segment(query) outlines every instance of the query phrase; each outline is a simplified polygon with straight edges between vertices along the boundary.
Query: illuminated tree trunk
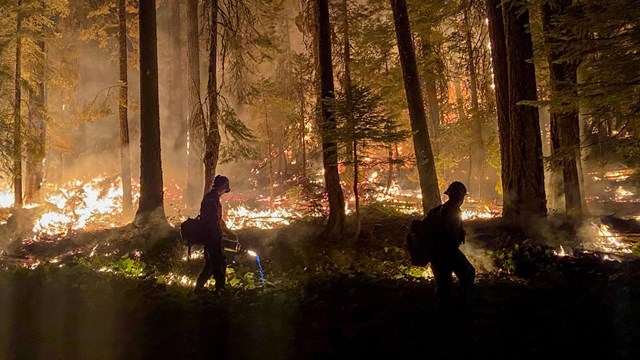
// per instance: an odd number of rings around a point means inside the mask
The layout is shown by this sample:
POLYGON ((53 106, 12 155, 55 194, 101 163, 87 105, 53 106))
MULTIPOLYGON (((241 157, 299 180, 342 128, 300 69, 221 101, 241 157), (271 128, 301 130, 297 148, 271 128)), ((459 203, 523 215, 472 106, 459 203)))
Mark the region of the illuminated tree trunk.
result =
POLYGON ((542 160, 542 149, 538 111, 536 107, 519 103, 523 101, 537 101, 535 71, 534 64, 530 62, 533 57, 533 49, 531 36, 528 32, 529 22, 529 14, 527 8, 518 8, 517 3, 509 3, 504 10, 504 17, 508 65, 509 87, 509 104, 511 163, 510 167, 511 175, 508 186, 511 190, 509 197, 509 203, 505 205, 505 216, 525 222, 532 217, 546 216, 546 201, 544 183, 544 172, 542 160))
POLYGON ((510 164, 510 153, 511 154, 509 137, 511 132, 510 128, 509 113, 508 70, 505 32, 501 5, 501 0, 486 0, 488 25, 489 34, 491 41, 491 50, 497 113, 497 119, 499 134, 501 166, 501 179, 503 199, 503 203, 505 207, 512 202, 508 196, 512 190, 508 187, 513 183, 510 179, 511 175, 510 164))
MULTIPOLYGON (((427 64, 424 68, 423 76, 421 77, 422 83, 424 87, 427 103, 430 127, 430 136, 432 140, 436 139, 440 131, 440 105, 438 99, 437 81, 442 76, 443 66, 441 58, 437 55, 428 34, 424 34, 420 39, 420 49, 422 58, 427 59, 427 64)), ((437 153, 436 149, 433 150, 437 153)))
POLYGON ((393 146, 395 145, 388 145, 388 158, 387 156, 388 164, 388 171, 386 184, 385 193, 389 193, 392 184, 393 178, 394 169, 393 165, 394 159, 393 146))
POLYGON ((474 188, 478 198, 481 194, 482 169, 484 161, 484 141, 482 135, 482 120, 479 114, 479 109, 478 90, 477 83, 478 79, 476 65, 475 61, 476 57, 472 42, 472 29, 468 19, 471 3, 469 3, 469 6, 464 13, 464 23, 466 31, 465 40, 465 45, 469 62, 468 64, 471 98, 471 126, 473 139, 470 156, 470 173, 472 173, 471 179, 475 180, 475 184, 468 183, 469 188, 474 188))
MULTIPOLYGON (((349 26, 348 5, 347 0, 342 0, 344 40, 344 48, 343 52, 344 60, 344 78, 343 83, 345 94, 347 94, 347 103, 352 104, 352 91, 351 68, 349 26)), ((358 149, 357 150, 358 140, 353 140, 348 148, 350 151, 353 164, 353 190, 355 202, 356 224, 355 239, 359 238, 361 226, 361 220, 359 194, 359 182, 358 149)), ((351 124, 350 128, 353 133, 355 125, 353 120, 350 115, 349 123, 351 124)))
POLYGON ((15 74, 15 98, 14 109, 13 166, 14 203, 14 207, 18 208, 22 207, 23 202, 22 193, 22 156, 21 101, 21 61, 22 41, 21 37, 22 27, 22 0, 18 0, 18 8, 16 34, 17 34, 15 59, 16 57, 15 74))
MULTIPOLYGON (((580 190, 580 185, 577 162, 580 161, 579 114, 577 108, 566 102, 559 103, 552 100, 551 117, 552 131, 557 133, 557 143, 553 142, 555 154, 562 156, 562 178, 566 211, 568 215, 578 216, 582 215, 582 196, 580 190)), ((551 80, 551 98, 560 96, 564 92, 569 92, 573 98, 577 97, 577 63, 563 62, 559 61, 566 53, 559 49, 556 41, 550 34, 556 31, 561 31, 553 23, 553 18, 557 15, 562 15, 567 7, 571 6, 573 0, 559 0, 552 5, 548 2, 542 6, 542 17, 547 43, 550 47, 548 54, 548 58, 551 80)))
POLYGON ((433 138, 437 139, 438 134, 440 130, 440 109, 437 96, 437 87, 435 78, 425 76, 424 84, 428 106, 432 132, 430 134, 433 138))
POLYGON ((216 71, 217 67, 217 28, 218 0, 211 0, 210 17, 211 21, 210 34, 208 80, 207 90, 208 104, 208 120, 206 126, 205 149, 204 158, 205 176, 204 191, 207 192, 213 184, 213 180, 216 174, 216 169, 219 157, 221 138, 219 131, 218 116, 218 104, 217 75, 216 71))
POLYGON ((274 158, 273 153, 273 141, 270 127, 269 118, 267 114, 266 107, 266 103, 263 95, 262 98, 262 105, 264 113, 264 118, 265 126, 267 141, 268 164, 269 180, 269 206, 270 210, 273 210, 274 187, 274 177, 273 162, 274 158))
POLYGON ((328 4, 328 0, 316 0, 317 43, 318 47, 317 53, 318 57, 318 70, 320 82, 320 101, 321 115, 318 119, 318 125, 321 130, 324 174, 326 190, 328 195, 330 211, 327 226, 327 234, 331 237, 341 237, 344 229, 345 219, 345 210, 344 197, 340 182, 338 167, 337 144, 332 138, 336 127, 336 123, 333 112, 326 100, 335 99, 333 77, 333 69, 330 36, 330 26, 328 4))
POLYGON ((140 121, 141 143, 141 149, 140 196, 139 205, 136 215, 136 223, 166 222, 163 204, 163 185, 161 155, 161 145, 159 113, 158 88, 157 38, 156 31, 156 8, 155 0, 140 0, 139 5, 140 66, 140 99, 141 117, 140 121))
POLYGON ((300 90, 299 96, 300 108, 301 130, 300 138, 301 144, 302 168, 302 178, 305 179, 307 178, 307 167, 306 162, 307 164, 306 143, 305 139, 306 135, 305 108, 305 99, 304 92, 300 90))
MULTIPOLYGON (((34 106, 30 106, 29 112, 30 116, 29 127, 29 131, 35 144, 28 155, 26 167, 26 178, 25 201, 28 203, 40 201, 40 190, 42 186, 43 178, 43 163, 45 155, 46 130, 45 123, 46 106, 45 91, 45 80, 46 46, 44 40, 40 39, 37 43, 40 53, 41 66, 39 69, 38 80, 34 102, 34 106)), ((45 5, 44 1, 39 2, 44 10, 45 5)))
POLYGON ((198 15, 198 0, 187 0, 187 32, 188 82, 188 123, 187 162, 187 187, 184 195, 186 204, 190 208, 195 208, 199 205, 202 198, 203 180, 204 123, 204 116, 202 106, 200 88, 199 34, 198 15))
POLYGON ((180 6, 180 0, 171 0, 170 7, 171 14, 170 19, 171 57, 171 75, 170 100, 171 121, 178 121, 180 130, 175 140, 174 151, 185 151, 187 138, 187 123, 184 117, 184 104, 183 100, 184 90, 183 81, 184 77, 183 70, 183 56, 181 36, 182 28, 180 6))
POLYGON ((132 196, 131 173, 129 141, 128 116, 128 63, 127 46, 126 7, 125 0, 118 0, 119 32, 119 115, 120 145, 121 174, 123 193, 123 213, 129 216, 132 212, 132 196))
POLYGON ((426 215, 430 209, 440 204, 441 200, 436 173, 434 159, 427 126, 416 62, 413 41, 411 35, 410 24, 405 0, 391 0, 391 5, 393 12, 395 29, 403 75, 405 91, 407 99, 415 153, 422 196, 423 213, 426 215))

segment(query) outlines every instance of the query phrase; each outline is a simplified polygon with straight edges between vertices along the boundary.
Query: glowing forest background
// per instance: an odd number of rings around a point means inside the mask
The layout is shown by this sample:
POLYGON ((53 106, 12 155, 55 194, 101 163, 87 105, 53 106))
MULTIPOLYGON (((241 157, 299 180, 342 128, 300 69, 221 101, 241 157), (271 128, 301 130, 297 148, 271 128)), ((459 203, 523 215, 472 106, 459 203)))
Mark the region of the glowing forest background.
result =
POLYGON ((0 5, 0 277, 0 358, 139 358, 160 353, 171 359, 221 353, 242 358, 362 357, 365 353, 421 356, 429 352, 476 357, 483 349, 501 359, 528 348, 531 354, 557 353, 637 359, 640 235, 640 1, 627 0, 1 0, 0 5), (431 269, 410 265, 404 241, 409 223, 447 199, 443 192, 455 180, 464 182, 469 192, 462 209, 467 241, 461 249, 477 269, 477 301, 468 318, 445 319, 427 305, 434 301, 431 269), (226 239, 228 295, 199 297, 190 292, 204 259, 201 248, 189 255, 178 228, 181 222, 198 214, 200 201, 218 173, 229 177, 232 191, 223 197, 224 221, 239 236, 239 245, 226 239))

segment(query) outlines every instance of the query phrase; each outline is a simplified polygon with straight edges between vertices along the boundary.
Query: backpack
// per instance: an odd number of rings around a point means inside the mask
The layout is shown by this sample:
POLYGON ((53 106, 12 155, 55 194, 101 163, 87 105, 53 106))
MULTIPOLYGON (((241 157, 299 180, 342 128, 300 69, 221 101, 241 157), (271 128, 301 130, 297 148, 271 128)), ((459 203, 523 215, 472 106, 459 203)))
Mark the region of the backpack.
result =
POLYGON ((426 266, 432 260, 439 230, 439 223, 441 219, 442 205, 431 209, 425 218, 421 220, 415 219, 411 221, 406 239, 407 250, 410 256, 411 264, 415 266, 426 266))
POLYGON ((199 216, 196 218, 188 218, 181 224, 180 229, 181 236, 183 241, 187 243, 188 249, 188 258, 190 258, 191 250, 191 245, 196 245, 203 244, 203 239, 204 229, 199 216))

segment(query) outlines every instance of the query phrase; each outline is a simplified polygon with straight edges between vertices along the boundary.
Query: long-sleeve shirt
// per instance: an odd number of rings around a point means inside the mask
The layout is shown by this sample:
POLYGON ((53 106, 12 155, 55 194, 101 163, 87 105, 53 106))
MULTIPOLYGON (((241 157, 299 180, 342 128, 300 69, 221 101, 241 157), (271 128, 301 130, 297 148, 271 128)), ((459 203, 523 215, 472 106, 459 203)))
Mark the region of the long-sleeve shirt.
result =
POLYGON ((213 237, 218 240, 222 239, 223 230, 221 222, 222 222, 222 208, 219 195, 215 191, 211 191, 206 194, 201 203, 200 212, 200 220, 213 237))
POLYGON ((445 202, 445 203, 431 210, 429 216, 433 216, 437 219, 433 231, 436 233, 434 235, 436 251, 441 252, 443 251, 447 253, 458 248, 460 244, 464 243, 465 237, 465 232, 463 228, 461 208, 450 202, 445 202))

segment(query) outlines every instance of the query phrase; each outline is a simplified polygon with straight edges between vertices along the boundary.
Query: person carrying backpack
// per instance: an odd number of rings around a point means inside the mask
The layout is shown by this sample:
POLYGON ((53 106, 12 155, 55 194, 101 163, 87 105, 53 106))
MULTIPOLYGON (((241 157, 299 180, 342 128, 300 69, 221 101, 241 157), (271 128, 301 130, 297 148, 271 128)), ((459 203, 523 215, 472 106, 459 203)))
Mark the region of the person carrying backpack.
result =
POLYGON ((223 233, 237 239, 237 238, 226 226, 222 219, 222 208, 220 200, 221 196, 231 191, 228 178, 224 176, 219 175, 215 177, 212 189, 205 195, 201 203, 200 214, 200 221, 202 224, 205 264, 203 269, 198 277, 194 291, 198 291, 203 290, 206 283, 212 276, 214 277, 216 290, 223 290, 225 286, 226 262, 223 246, 223 233))
POLYGON ((436 285, 436 295, 439 306, 449 306, 451 301, 452 279, 452 273, 455 273, 466 296, 468 296, 472 288, 475 277, 475 269, 458 247, 465 242, 465 232, 463 228, 461 206, 467 193, 466 187, 458 180, 449 185, 445 193, 450 198, 445 203, 429 211, 428 217, 438 218, 436 233, 434 237, 432 252, 430 256, 431 268, 434 274, 436 285))

